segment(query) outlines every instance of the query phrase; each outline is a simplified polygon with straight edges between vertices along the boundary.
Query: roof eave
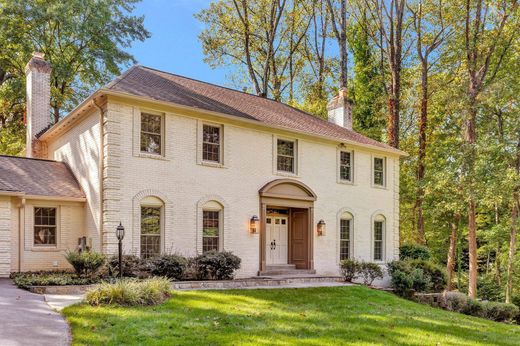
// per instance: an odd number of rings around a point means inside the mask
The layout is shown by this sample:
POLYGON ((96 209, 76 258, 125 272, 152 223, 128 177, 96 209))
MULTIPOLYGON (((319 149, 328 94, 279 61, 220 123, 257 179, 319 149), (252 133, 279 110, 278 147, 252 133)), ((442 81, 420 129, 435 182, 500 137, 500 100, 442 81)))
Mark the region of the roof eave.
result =
POLYGON ((59 196, 40 195, 28 194, 24 192, 16 191, 0 191, 0 196, 4 196, 19 197, 27 199, 34 199, 54 201, 58 201, 79 202, 86 202, 86 197, 59 196))
POLYGON ((245 123, 253 124, 257 126, 261 126, 267 128, 271 128, 308 136, 325 140, 342 143, 354 145, 371 149, 377 151, 388 153, 402 157, 407 157, 409 154, 401 150, 393 148, 385 148, 373 145, 350 140, 340 139, 336 137, 314 134, 307 132, 297 130, 293 128, 268 124, 262 122, 257 120, 253 120, 242 118, 224 113, 206 110, 200 108, 183 105, 177 103, 166 101, 157 100, 149 97, 139 96, 129 93, 102 88, 97 91, 101 94, 112 96, 126 97, 138 101, 151 102, 167 106, 172 106, 178 108, 201 112, 211 115, 245 123))

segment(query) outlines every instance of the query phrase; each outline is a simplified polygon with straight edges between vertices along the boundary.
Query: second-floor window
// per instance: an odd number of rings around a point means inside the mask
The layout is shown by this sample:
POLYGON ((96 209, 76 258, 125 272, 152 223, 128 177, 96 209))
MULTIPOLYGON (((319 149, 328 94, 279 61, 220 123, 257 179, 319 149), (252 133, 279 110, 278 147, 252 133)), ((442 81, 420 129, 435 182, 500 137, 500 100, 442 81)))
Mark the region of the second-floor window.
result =
POLYGON ((143 113, 142 112, 141 117, 140 151, 144 153, 160 155, 162 154, 162 117, 158 115, 143 113))
POLYGON ((373 163, 373 184, 377 186, 385 186, 385 158, 375 157, 373 163))
POLYGON ((352 152, 342 151, 340 153, 340 180, 345 181, 352 181, 352 152))
POLYGON ((295 141, 293 141, 282 139, 277 139, 277 170, 283 172, 295 173, 295 141))
POLYGON ((211 162, 220 163, 221 161, 221 138, 222 140, 221 127, 219 126, 215 126, 204 124, 202 138, 203 136, 202 147, 202 157, 203 161, 207 161, 211 162))

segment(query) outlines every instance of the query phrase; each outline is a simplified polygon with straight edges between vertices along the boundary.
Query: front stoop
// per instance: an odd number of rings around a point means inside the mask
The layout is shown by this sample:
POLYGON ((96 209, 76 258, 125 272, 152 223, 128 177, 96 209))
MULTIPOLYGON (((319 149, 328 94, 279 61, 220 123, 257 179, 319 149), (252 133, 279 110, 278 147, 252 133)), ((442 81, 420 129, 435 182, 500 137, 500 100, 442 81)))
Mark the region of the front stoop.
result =
POLYGON ((315 284, 319 286, 329 283, 334 284, 339 284, 345 281, 339 276, 324 276, 312 274, 299 274, 297 275, 280 275, 268 277, 269 276, 259 276, 250 278, 221 281, 180 281, 172 283, 172 288, 178 290, 203 289, 235 289, 250 288, 281 287, 279 288, 301 285, 311 286, 315 284))
POLYGON ((259 272, 259 277, 268 277, 285 276, 283 277, 292 276, 297 276, 313 274, 317 272, 314 270, 300 269, 296 269, 296 266, 293 264, 278 264, 274 265, 267 265, 266 270, 259 272))

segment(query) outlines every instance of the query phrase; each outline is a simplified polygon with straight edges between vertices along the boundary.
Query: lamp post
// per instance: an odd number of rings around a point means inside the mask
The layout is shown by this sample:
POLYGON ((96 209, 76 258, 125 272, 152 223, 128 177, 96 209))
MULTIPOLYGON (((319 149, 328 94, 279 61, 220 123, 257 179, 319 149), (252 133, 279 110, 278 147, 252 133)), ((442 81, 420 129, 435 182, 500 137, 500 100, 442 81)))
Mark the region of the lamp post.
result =
POLYGON ((121 278, 123 277, 122 262, 122 241, 124 237, 125 233, 125 230, 120 221, 120 223, 116 229, 116 236, 118 240, 118 245, 119 273, 119 277, 121 278))

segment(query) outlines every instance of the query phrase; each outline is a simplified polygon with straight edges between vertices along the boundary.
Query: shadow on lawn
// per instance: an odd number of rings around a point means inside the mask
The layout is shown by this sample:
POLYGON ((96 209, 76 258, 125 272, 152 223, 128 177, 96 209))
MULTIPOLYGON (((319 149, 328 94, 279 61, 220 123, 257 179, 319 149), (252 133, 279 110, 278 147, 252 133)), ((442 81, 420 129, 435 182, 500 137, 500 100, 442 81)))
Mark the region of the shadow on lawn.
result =
POLYGON ((513 327, 489 322, 420 305, 401 299, 389 294, 360 287, 333 288, 213 291, 176 292, 171 300, 160 306, 140 308, 107 307, 97 308, 83 306, 71 308, 68 314, 73 330, 75 344, 100 344, 195 345, 251 344, 280 345, 385 344, 416 345, 436 344, 467 345, 498 343, 506 345, 518 345, 520 341, 520 327, 511 333, 513 327))

